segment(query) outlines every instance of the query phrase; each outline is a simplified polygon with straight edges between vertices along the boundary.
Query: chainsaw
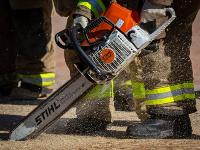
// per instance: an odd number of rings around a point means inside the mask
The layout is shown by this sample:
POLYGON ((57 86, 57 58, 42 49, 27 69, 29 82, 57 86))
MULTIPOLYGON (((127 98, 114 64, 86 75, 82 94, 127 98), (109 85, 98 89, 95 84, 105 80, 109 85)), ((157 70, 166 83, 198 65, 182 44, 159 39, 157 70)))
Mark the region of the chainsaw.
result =
POLYGON ((79 55, 84 67, 75 66, 78 72, 75 76, 56 91, 24 118, 10 133, 10 140, 25 140, 36 137, 43 132, 57 120, 67 111, 88 92, 97 84, 107 84, 116 77, 134 60, 134 58, 171 24, 176 17, 173 9, 169 8, 163 9, 164 13, 170 14, 168 20, 165 22, 152 33, 149 33, 139 26, 140 18, 137 11, 127 9, 116 3, 112 3, 102 16, 90 22, 87 27, 83 28, 78 25, 64 30, 56 34, 55 39, 58 46, 64 49, 73 48, 79 55))

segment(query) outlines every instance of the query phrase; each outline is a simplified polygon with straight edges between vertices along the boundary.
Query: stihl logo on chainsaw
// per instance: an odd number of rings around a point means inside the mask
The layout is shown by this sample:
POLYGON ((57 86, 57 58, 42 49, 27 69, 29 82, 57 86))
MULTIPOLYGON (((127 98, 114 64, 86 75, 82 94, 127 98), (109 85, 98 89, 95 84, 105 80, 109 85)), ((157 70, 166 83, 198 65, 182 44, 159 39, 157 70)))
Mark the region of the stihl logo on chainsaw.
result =
POLYGON ((56 110, 62 105, 58 104, 56 103, 58 102, 55 102, 51 105, 36 117, 35 120, 36 124, 39 125, 45 120, 47 119, 45 118, 48 118, 51 114, 55 112, 55 110, 56 110))
POLYGON ((104 49, 100 52, 99 56, 102 62, 107 63, 105 64, 109 64, 112 63, 115 59, 115 52, 111 49, 104 49))

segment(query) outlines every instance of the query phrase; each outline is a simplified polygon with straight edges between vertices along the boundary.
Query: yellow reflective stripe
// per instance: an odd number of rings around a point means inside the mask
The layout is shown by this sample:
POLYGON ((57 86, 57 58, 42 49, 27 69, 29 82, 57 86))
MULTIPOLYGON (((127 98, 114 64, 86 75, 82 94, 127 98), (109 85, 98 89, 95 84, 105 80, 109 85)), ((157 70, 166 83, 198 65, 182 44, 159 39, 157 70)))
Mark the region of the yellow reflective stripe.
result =
POLYGON ((101 99, 110 98, 112 95, 112 91, 111 93, 112 89, 111 90, 112 85, 111 82, 110 84, 104 85, 95 85, 83 98, 83 99, 90 100, 94 100, 101 99))
POLYGON ((164 87, 158 88, 151 90, 146 90, 146 93, 147 95, 152 94, 158 94, 165 93, 173 91, 178 90, 185 88, 194 88, 194 84, 192 83, 184 83, 182 84, 175 85, 164 87))
POLYGON ((55 73, 43 73, 39 74, 31 75, 18 74, 17 77, 23 81, 25 82, 39 86, 53 86, 55 83, 55 73))
POLYGON ((111 94, 110 94, 113 99, 114 97, 114 80, 111 80, 111 91, 110 89, 111 94))
POLYGON ((154 100, 145 101, 145 104, 150 106, 151 105, 160 105, 170 103, 172 103, 185 100, 186 99, 195 100, 195 94, 182 94, 182 95, 171 97, 162 99, 158 99, 154 100))
POLYGON ((105 5, 103 4, 102 0, 97 0, 97 2, 103 11, 103 13, 106 9, 105 5))
POLYGON ((145 90, 144 83, 138 82, 132 82, 133 96, 135 99, 144 99, 145 97, 145 90))
POLYGON ((132 81, 130 80, 128 80, 121 84, 123 86, 127 86, 127 87, 131 86, 132 88, 132 81))
POLYGON ((184 93, 185 99, 191 99, 195 100, 196 98, 196 97, 195 93, 191 94, 185 94, 184 93))
POLYGON ((91 3, 83 1, 80 1, 78 4, 78 6, 84 6, 90 10, 92 10, 93 14, 94 12, 95 17, 98 17, 99 15, 98 11, 91 3))
POLYGON ((190 82, 192 83, 184 83, 181 85, 185 88, 194 88, 194 83, 190 82))
POLYGON ((146 98, 149 99, 145 102, 146 104, 147 105, 163 105, 161 104, 171 103, 184 100, 187 99, 195 99, 195 93, 193 93, 194 85, 192 82, 188 82, 186 83, 185 83, 174 85, 158 88, 151 90, 146 90, 146 98))
POLYGON ((48 82, 36 83, 35 85, 43 87, 53 86, 55 83, 55 79, 54 81, 48 82))
POLYGON ((25 78, 23 77, 28 78, 55 78, 56 74, 55 76, 55 73, 43 73, 39 74, 32 75, 18 74, 17 77, 20 78, 25 78))
POLYGON ((151 90, 146 90, 146 94, 157 94, 170 92, 176 90, 180 90, 182 88, 181 85, 177 85, 173 86, 163 87, 151 90))

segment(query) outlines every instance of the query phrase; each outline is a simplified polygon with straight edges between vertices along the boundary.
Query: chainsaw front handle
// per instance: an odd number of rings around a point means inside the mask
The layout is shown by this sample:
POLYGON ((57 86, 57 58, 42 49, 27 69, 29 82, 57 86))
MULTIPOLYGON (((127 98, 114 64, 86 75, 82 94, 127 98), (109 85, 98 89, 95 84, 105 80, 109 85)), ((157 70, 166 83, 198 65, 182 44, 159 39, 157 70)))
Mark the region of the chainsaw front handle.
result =
POLYGON ((173 8, 165 8, 164 10, 167 16, 169 16, 169 19, 165 22, 159 27, 156 29, 155 30, 151 35, 150 33, 150 37, 151 41, 155 40, 156 38, 157 37, 165 30, 167 26, 168 26, 175 20, 176 16, 176 14, 173 8))

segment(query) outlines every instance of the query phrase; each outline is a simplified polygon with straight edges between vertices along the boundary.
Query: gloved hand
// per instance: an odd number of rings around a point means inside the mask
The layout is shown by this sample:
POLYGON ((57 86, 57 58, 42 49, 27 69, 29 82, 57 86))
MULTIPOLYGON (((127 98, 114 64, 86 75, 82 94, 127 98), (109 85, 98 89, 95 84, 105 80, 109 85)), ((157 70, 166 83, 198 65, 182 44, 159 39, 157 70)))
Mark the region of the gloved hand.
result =
POLYGON ((154 20, 159 19, 166 16, 165 9, 164 9, 161 7, 156 5, 152 5, 151 3, 146 2, 144 6, 143 7, 141 14, 141 20, 144 24, 145 23, 152 21, 156 21, 154 20))
MULTIPOLYGON (((140 26, 144 29, 150 33, 154 32, 160 25, 168 19, 168 17, 166 13, 166 9, 165 8, 170 6, 173 0, 145 0, 145 1, 142 8, 141 15, 141 22, 140 26)), ((140 56, 143 56, 156 51, 159 50, 159 45, 161 41, 160 39, 162 39, 166 37, 166 33, 164 32, 162 32, 158 37, 141 52, 140 56)))
MULTIPOLYGON (((146 0, 144 3, 141 14, 141 21, 144 23, 146 23, 150 21, 156 21, 154 20, 159 21, 160 19, 164 20, 163 19, 168 16, 166 16, 166 12, 164 8, 166 8, 166 7, 171 5, 172 1, 173 0, 164 0, 166 1, 160 0, 146 0)), ((157 25, 161 22, 156 22, 158 23, 157 25)))
POLYGON ((80 15, 76 15, 74 18, 73 22, 73 26, 79 25, 84 28, 88 25, 89 21, 89 19, 84 16, 80 15))
MULTIPOLYGON (((142 8, 141 15, 141 22, 142 28, 147 30, 150 34, 151 33, 168 19, 165 8, 171 5, 172 1, 173 0, 145 0, 144 4, 142 8)), ((165 38, 166 34, 164 31, 163 33, 156 38, 156 39, 160 39, 165 38)))

